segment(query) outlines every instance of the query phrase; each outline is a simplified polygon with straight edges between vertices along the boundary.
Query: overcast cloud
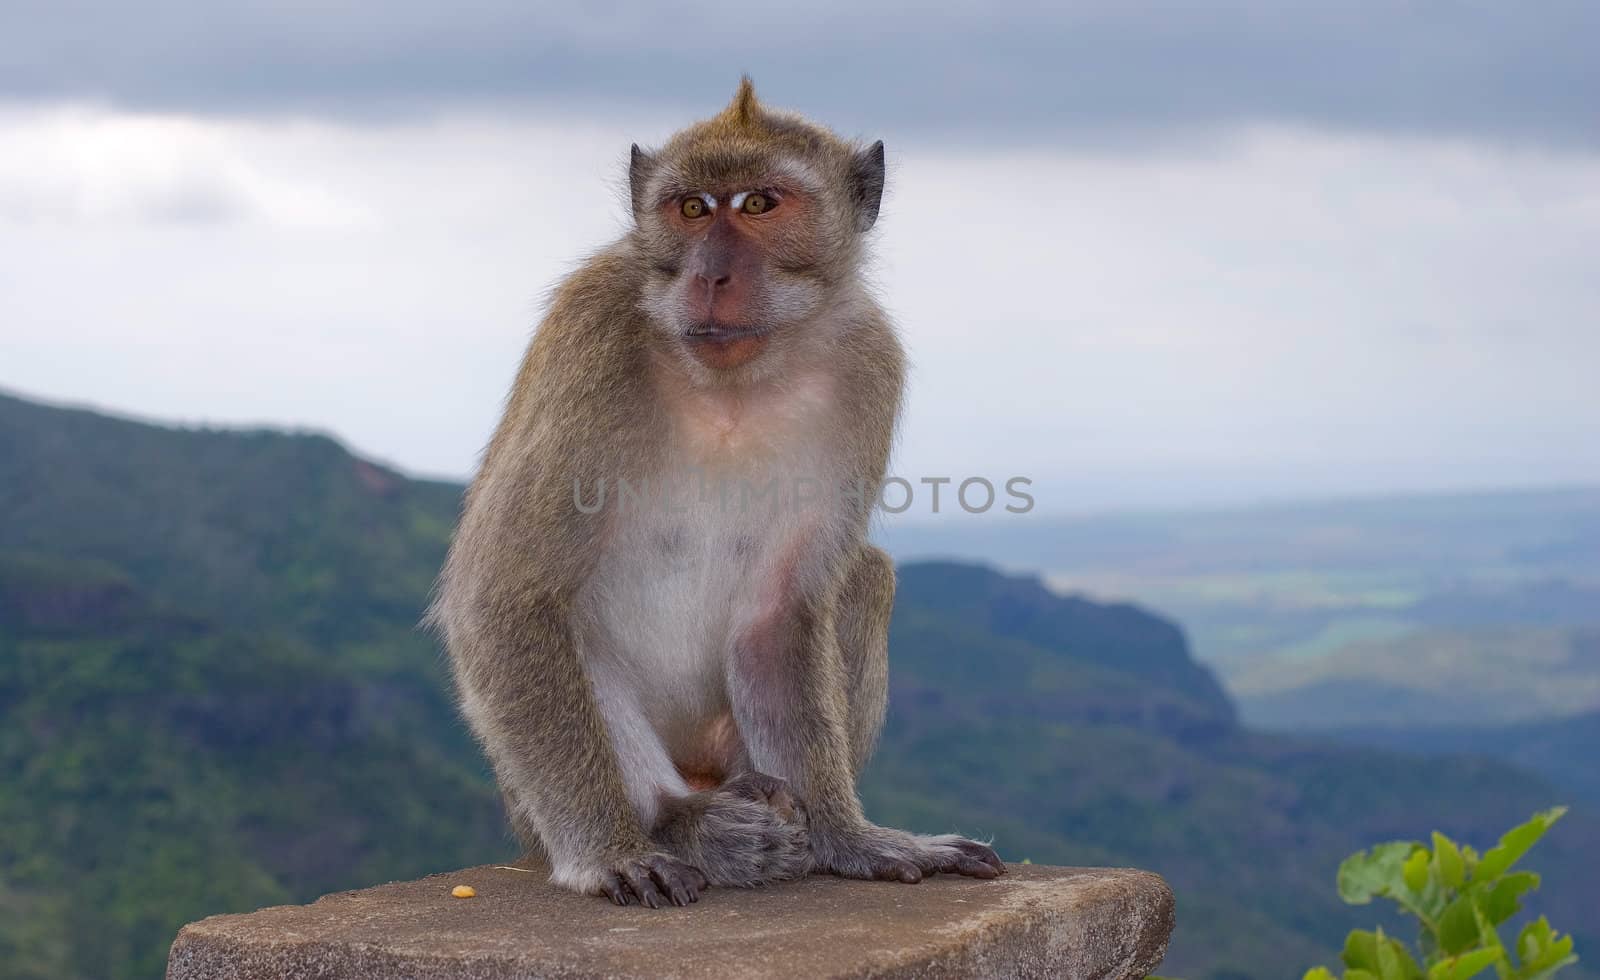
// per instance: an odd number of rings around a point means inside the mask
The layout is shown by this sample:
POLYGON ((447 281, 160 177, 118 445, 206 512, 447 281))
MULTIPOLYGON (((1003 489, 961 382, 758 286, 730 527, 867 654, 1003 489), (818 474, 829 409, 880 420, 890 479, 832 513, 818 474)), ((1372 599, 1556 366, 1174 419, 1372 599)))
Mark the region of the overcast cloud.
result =
POLYGON ((897 471, 908 476, 1032 476, 1041 510, 1207 502, 1348 492, 1600 482, 1600 147, 1595 146, 1594 4, 1344 5, 1329 9, 1238 2, 1207 6, 1077 5, 1066 15, 1044 4, 984 14, 824 3, 799 12, 737 7, 668 16, 642 4, 541 12, 524 5, 453 5, 447 18, 415 5, 175 5, 81 9, 8 4, 0 29, 0 388, 168 419, 313 427, 414 472, 463 477, 471 472, 549 286, 626 226, 619 184, 629 142, 653 142, 723 104, 740 69, 751 69, 765 98, 890 142, 891 177, 872 273, 915 361, 897 471))
POLYGON ((1097 139, 1243 122, 1275 121, 1502 140, 1593 144, 1600 138, 1595 93, 1600 90, 1600 5, 1588 0, 1541 0, 1537 3, 1353 0, 1338 3, 1226 0, 1205 3, 1090 0, 999 5, 817 0, 801 4, 712 2, 683 6, 632 0, 584 4, 478 0, 445 4, 400 0, 387 3, 169 0, 134 4, 87 4, 56 0, 11 0, 0 14, 0 90, 25 98, 101 100, 132 108, 218 113, 404 114, 494 105, 613 116, 620 105, 694 112, 728 92, 739 69, 752 72, 769 95, 850 129, 926 130, 951 137, 1040 141, 1097 139))

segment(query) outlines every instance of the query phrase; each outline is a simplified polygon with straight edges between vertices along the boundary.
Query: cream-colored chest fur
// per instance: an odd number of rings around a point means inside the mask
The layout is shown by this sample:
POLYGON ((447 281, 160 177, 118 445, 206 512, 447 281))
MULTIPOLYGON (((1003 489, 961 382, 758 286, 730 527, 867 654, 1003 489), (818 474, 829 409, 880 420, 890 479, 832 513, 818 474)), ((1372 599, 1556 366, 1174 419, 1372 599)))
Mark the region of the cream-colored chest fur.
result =
POLYGON ((607 700, 630 702, 680 765, 695 753, 707 730, 727 712, 726 668, 737 638, 765 618, 776 616, 796 576, 804 574, 816 540, 838 524, 837 485, 842 476, 834 445, 833 390, 828 377, 815 375, 744 391, 681 392, 668 399, 667 439, 647 488, 607 499, 609 535, 584 597, 584 655, 607 700))

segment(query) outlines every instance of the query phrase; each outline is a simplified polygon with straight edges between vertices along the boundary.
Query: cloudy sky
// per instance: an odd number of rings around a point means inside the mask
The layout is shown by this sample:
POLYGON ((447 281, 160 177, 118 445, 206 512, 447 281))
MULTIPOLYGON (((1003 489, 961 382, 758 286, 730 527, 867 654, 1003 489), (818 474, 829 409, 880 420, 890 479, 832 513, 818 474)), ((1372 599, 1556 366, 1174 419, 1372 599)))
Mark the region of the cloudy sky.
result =
POLYGON ((536 3, 11 3, 0 10, 0 389, 168 420, 314 427, 412 472, 463 477, 471 471, 549 286, 625 226, 620 180, 629 142, 650 143, 722 105, 745 70, 767 100, 889 145, 891 177, 872 273, 911 350, 915 372, 896 471, 909 475, 1031 476, 1043 510, 1169 505, 1345 493, 1600 482, 1600 58, 1600 6, 1586 0, 1303 4, 1256 0, 1200 4, 1108 2, 932 9, 922 5, 708 3, 686 12, 634 1, 546 9, 536 3))

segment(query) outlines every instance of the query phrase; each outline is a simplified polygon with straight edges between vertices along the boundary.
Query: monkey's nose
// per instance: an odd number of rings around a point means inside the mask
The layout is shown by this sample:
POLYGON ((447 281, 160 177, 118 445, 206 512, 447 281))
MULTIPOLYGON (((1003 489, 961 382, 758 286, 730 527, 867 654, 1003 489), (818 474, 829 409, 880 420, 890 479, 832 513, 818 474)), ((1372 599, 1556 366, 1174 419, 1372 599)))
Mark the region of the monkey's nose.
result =
POLYGON ((728 285, 731 280, 731 276, 726 274, 708 276, 702 273, 697 273, 695 277, 697 286, 713 293, 717 290, 728 285))

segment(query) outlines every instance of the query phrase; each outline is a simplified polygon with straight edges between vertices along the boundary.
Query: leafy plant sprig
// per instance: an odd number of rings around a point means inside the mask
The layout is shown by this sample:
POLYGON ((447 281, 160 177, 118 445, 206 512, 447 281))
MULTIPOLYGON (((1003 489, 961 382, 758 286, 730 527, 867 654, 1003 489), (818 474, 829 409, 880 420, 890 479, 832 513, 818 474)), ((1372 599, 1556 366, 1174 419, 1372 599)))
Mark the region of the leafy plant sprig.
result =
MULTIPOLYGON (((1543 916, 1524 925, 1511 948, 1504 944, 1496 929, 1521 911, 1521 896, 1539 887, 1539 874, 1511 869, 1566 811, 1565 806, 1543 811, 1501 837, 1498 845, 1481 854, 1436 832, 1431 847, 1415 841, 1383 843, 1344 860, 1337 875, 1340 898, 1351 904, 1368 904, 1375 896, 1391 899, 1420 922, 1419 956, 1382 930, 1350 932, 1342 954, 1343 980, 1467 980, 1493 967, 1499 980, 1544 980, 1577 961, 1571 937, 1558 934, 1543 916)), ((1339 975, 1324 966, 1307 971, 1302 980, 1338 980, 1339 975)))

